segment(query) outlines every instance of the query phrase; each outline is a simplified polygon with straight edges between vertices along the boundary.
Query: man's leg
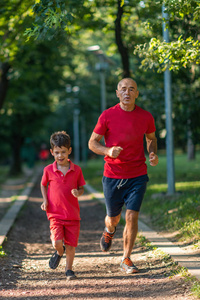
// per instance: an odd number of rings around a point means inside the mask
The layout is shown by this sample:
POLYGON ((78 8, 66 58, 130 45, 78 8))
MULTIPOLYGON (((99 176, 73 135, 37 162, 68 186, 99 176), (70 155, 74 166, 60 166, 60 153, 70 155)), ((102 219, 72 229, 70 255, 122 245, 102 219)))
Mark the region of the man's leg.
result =
POLYGON ((121 217, 121 214, 117 215, 119 216, 113 217, 109 217, 108 214, 105 218, 105 223, 106 227, 110 233, 112 233, 116 230, 115 229, 119 222, 121 217))
POLYGON ((139 212, 127 209, 125 219, 126 223, 123 234, 124 250, 124 257, 130 257, 133 247, 134 246, 138 230, 138 220, 139 212))
POLYGON ((130 257, 133 247, 134 246, 138 230, 138 220, 139 212, 132 210, 127 209, 125 220, 126 218, 126 223, 123 234, 124 250, 124 255, 121 264, 121 269, 126 272, 129 273, 135 273, 139 271, 135 265, 134 267, 134 265, 130 259, 130 257))
POLYGON ((115 233, 117 224, 118 224, 120 220, 121 214, 118 214, 120 215, 114 217, 110 217, 107 215, 105 219, 105 227, 104 231, 100 240, 100 244, 101 250, 106 252, 107 250, 108 252, 111 247, 112 241, 112 239, 115 233))

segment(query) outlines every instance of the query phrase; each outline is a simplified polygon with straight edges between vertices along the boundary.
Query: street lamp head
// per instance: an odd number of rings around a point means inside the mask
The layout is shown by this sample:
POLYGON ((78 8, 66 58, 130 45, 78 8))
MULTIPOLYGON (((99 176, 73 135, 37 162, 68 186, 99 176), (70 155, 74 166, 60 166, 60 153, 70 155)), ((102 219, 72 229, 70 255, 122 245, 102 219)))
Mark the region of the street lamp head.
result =
POLYGON ((72 90, 74 93, 78 93, 80 90, 79 86, 74 86, 72 89, 72 90))
POLYGON ((89 51, 99 51, 100 50, 100 46, 98 45, 92 45, 94 46, 90 46, 86 49, 89 51))

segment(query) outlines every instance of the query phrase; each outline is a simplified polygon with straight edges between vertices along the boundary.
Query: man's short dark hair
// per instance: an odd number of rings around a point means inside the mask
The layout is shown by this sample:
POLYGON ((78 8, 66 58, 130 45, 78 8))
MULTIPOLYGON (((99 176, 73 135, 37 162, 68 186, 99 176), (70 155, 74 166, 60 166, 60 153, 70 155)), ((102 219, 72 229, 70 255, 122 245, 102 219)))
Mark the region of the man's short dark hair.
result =
POLYGON ((71 145, 71 140, 69 135, 64 131, 58 131, 54 133, 53 133, 50 138, 50 142, 52 150, 55 148, 53 147, 59 147, 61 148, 63 146, 69 149, 71 145))

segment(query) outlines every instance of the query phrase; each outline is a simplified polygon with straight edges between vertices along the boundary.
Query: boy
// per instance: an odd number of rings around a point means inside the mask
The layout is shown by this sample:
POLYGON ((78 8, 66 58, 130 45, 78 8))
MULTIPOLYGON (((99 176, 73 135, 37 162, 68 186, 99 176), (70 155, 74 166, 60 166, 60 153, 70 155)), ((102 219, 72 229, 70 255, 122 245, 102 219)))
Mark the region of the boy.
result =
POLYGON ((50 140, 51 147, 50 151, 56 161, 44 168, 41 184, 41 191, 43 198, 43 202, 41 206, 42 210, 46 211, 48 220, 50 221, 50 228, 52 244, 56 250, 50 259, 49 264, 50 268, 55 269, 57 268, 66 249, 66 264, 65 273, 68 280, 76 278, 76 276, 72 270, 72 267, 75 254, 75 247, 77 247, 80 228, 80 210, 78 202, 78 197, 82 195, 84 191, 83 185, 85 185, 85 181, 80 167, 72 163, 68 158, 72 151, 70 137, 65 131, 59 131, 52 134, 50 140))

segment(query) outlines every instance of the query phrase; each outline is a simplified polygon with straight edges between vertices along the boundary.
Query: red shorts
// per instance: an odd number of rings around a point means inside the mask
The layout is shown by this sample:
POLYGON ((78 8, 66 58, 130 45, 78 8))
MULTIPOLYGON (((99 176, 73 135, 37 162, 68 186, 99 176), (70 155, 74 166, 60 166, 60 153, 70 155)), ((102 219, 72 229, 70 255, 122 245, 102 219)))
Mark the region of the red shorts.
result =
POLYGON ((70 220, 68 221, 51 218, 50 221, 50 229, 51 235, 50 237, 52 241, 63 240, 64 244, 65 244, 69 245, 73 247, 77 247, 78 243, 79 234, 80 230, 80 221, 78 220, 70 220))

